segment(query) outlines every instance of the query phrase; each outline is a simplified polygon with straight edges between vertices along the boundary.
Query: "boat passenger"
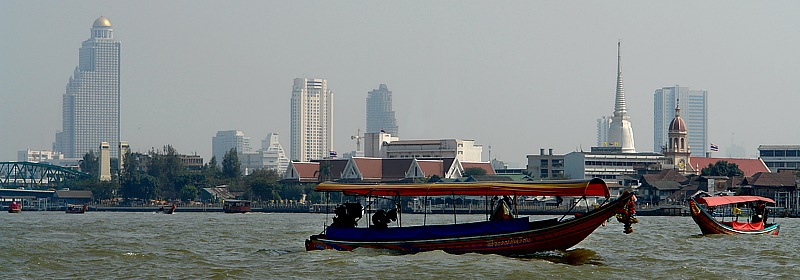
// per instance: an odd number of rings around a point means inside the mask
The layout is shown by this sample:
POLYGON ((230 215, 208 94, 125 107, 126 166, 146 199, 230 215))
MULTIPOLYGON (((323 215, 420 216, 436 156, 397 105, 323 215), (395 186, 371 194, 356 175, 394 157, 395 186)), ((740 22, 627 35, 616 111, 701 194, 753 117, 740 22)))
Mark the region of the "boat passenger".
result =
POLYGON ((763 221, 766 214, 766 208, 764 203, 763 202, 759 202, 756 207, 755 212, 752 218, 751 219, 751 223, 758 223, 763 221))

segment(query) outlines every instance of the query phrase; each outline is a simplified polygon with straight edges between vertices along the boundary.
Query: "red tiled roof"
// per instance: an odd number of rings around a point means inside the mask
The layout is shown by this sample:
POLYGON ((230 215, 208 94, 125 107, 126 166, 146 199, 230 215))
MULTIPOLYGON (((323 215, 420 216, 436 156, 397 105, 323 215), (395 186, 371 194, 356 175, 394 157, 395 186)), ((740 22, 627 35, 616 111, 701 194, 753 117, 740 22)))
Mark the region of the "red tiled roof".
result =
POLYGON ((318 180, 319 170, 319 162, 292 162, 289 164, 293 165, 299 176, 299 181, 307 181, 311 180, 316 181, 318 180))
POLYGON ((494 170, 491 166, 491 163, 487 162, 466 162, 462 161, 461 164, 464 169, 471 168, 480 168, 486 171, 486 175, 494 175, 496 174, 494 170))
POLYGON ((419 160, 418 158, 417 162, 420 168, 426 177, 430 177, 436 175, 440 177, 444 177, 444 172, 445 172, 443 167, 444 165, 442 160, 419 160))
POLYGON ((778 187, 791 186, 795 186, 795 178, 793 174, 788 172, 774 173, 759 172, 752 176, 746 179, 745 183, 750 185, 757 186, 778 187))
POLYGON ((378 179, 382 179, 383 167, 383 158, 354 158, 352 159, 360 173, 363 180, 378 179))
POLYGON ((691 157, 690 160, 692 168, 699 168, 698 172, 710 164, 712 165, 719 161, 725 160, 729 163, 737 164, 740 170, 742 170, 745 176, 749 177, 759 172, 770 172, 769 170, 762 160, 757 158, 755 159, 731 158, 717 158, 695 157, 691 157))

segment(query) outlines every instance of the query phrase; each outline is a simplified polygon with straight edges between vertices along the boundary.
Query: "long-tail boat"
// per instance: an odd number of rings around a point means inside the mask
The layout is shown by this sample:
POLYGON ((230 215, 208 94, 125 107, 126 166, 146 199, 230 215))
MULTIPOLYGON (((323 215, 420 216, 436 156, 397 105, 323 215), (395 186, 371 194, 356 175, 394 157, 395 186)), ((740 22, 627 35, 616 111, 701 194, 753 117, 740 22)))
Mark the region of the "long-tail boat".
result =
POLYGON ((314 190, 321 192, 340 192, 345 195, 355 195, 369 197, 392 197, 395 202, 395 209, 375 211, 370 227, 357 227, 357 222, 362 216, 363 209, 359 203, 346 203, 336 208, 332 224, 324 229, 322 233, 310 236, 304 243, 307 251, 330 249, 349 251, 359 247, 385 249, 409 253, 436 250, 442 250, 449 253, 489 253, 505 255, 526 255, 536 252, 568 249, 579 243, 613 216, 625 223, 625 233, 633 232, 629 225, 636 222, 633 193, 625 192, 615 199, 611 199, 607 185, 600 179, 585 180, 508 182, 452 183, 402 184, 361 184, 321 183, 314 190), (599 206, 586 212, 565 213, 563 217, 534 221, 509 212, 505 203, 498 202, 498 207, 491 216, 487 212, 487 221, 438 225, 402 226, 402 222, 397 222, 398 226, 388 227, 387 222, 402 216, 397 207, 401 197, 444 196, 483 196, 487 197, 500 196, 514 197, 514 202, 518 196, 540 196, 577 197, 584 202, 587 197, 602 197, 606 200, 599 206))
POLYGON ((703 235, 713 234, 763 234, 778 235, 779 231, 779 224, 775 223, 768 223, 768 209, 765 203, 775 203, 772 199, 758 196, 710 196, 706 197, 692 196, 689 201, 692 218, 700 228, 703 235), (739 221, 739 217, 742 212, 740 207, 753 206, 748 208, 752 209, 750 217, 739 221), (728 221, 725 220, 725 216, 730 216, 728 221), (712 213, 718 213, 719 219, 712 213))

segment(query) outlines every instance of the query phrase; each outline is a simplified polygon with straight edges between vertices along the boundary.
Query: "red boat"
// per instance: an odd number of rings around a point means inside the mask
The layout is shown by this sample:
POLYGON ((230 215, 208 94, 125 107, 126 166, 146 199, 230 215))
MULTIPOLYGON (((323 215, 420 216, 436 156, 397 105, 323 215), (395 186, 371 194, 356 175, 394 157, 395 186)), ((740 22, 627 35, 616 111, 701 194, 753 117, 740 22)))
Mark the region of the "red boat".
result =
MULTIPOLYGON (((514 202, 517 196, 570 196, 584 199, 589 196, 604 197, 608 203, 584 213, 537 221, 529 221, 527 216, 521 218, 507 210, 498 210, 486 221, 458 224, 388 227, 386 223, 396 217, 392 212, 398 210, 394 209, 387 211, 379 210, 372 218, 372 225, 368 227, 355 227, 362 214, 360 204, 350 203, 337 207, 333 223, 320 234, 311 236, 305 243, 307 251, 330 249, 347 251, 362 247, 394 250, 404 252, 415 252, 441 250, 450 253, 489 253, 507 255, 525 255, 540 251, 565 250, 578 244, 611 217, 617 215, 626 225, 626 233, 631 233, 630 224, 636 222, 633 194, 626 192, 615 200, 609 202, 609 191, 605 183, 598 178, 593 180, 508 182, 405 184, 348 184, 322 183, 314 190, 324 192, 340 192, 346 195, 360 195, 370 197, 394 197, 396 202, 403 196, 453 196, 457 195, 476 196, 514 196, 514 202)), ((506 208, 507 203, 498 203, 498 209, 506 208)))
POLYGON ((21 213, 22 209, 22 205, 21 204, 16 202, 17 201, 13 201, 8 207, 8 213, 21 213))
POLYGON ((225 200, 223 205, 223 209, 224 213, 247 213, 251 211, 250 201, 242 200, 225 200))
POLYGON ((693 197, 689 199, 689 202, 693 220, 700 227, 702 234, 761 234, 778 235, 779 231, 779 224, 775 223, 767 223, 768 213, 766 203, 775 203, 772 199, 756 196, 712 196, 708 197, 693 197), (739 222, 739 216, 742 211, 737 206, 752 206, 752 216, 739 222), (712 213, 720 213, 722 220, 717 219, 712 213), (730 221, 725 221, 726 216, 730 217, 730 221))

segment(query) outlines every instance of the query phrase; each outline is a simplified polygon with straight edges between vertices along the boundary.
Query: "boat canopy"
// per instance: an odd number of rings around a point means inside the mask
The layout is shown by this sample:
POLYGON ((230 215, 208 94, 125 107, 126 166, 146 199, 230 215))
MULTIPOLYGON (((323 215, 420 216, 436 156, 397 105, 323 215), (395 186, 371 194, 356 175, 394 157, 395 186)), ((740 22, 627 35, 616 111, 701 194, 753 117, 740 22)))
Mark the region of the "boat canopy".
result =
POLYGON ((477 196, 492 195, 518 195, 541 196, 597 196, 610 197, 609 189, 603 180, 597 178, 589 180, 570 180, 503 182, 465 182, 443 183, 401 184, 352 184, 328 182, 320 183, 314 191, 329 192, 341 192, 348 195, 402 196, 428 196, 451 195, 473 195, 477 196))
POLYGON ((701 197, 696 199, 699 203, 704 204, 708 206, 715 206, 740 203, 761 201, 769 203, 775 203, 773 199, 757 196, 714 196, 712 197, 701 197))

